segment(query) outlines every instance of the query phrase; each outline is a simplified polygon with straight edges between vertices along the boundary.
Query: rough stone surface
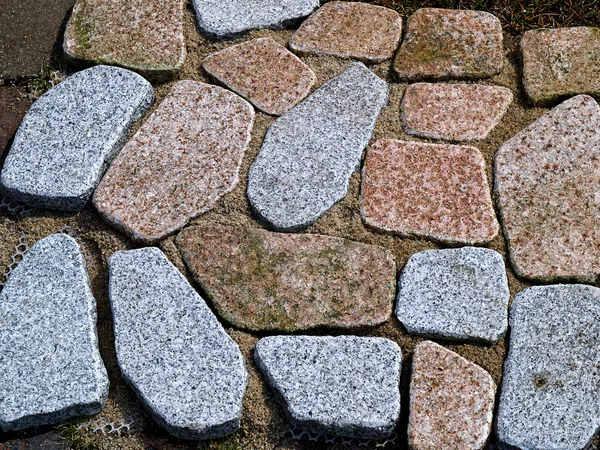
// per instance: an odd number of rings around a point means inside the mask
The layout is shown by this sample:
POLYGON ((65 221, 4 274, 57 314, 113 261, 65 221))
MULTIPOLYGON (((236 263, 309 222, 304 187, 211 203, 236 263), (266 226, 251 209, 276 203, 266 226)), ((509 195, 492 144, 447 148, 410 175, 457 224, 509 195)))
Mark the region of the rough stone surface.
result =
POLYGON ((275 233, 259 229, 248 229, 241 226, 211 225, 187 228, 178 237, 177 242, 186 263, 197 281, 208 295, 220 316, 236 327, 253 330, 276 330, 293 331, 323 326, 347 328, 380 324, 390 319, 394 295, 395 265, 392 254, 383 248, 327 236, 306 234, 295 235, 275 233))
POLYGON ((131 127, 152 104, 154 97, 152 86, 140 76, 127 70, 114 67, 96 66, 73 75, 46 93, 30 108, 16 134, 0 176, 2 186, 12 198, 37 207, 65 210, 77 210, 84 207, 111 160, 120 149, 131 127))
POLYGON ((25 89, 18 87, 0 87, 0 156, 7 150, 8 144, 17 130, 25 114, 31 105, 31 103, 27 98, 25 89))
POLYGON ((409 447, 413 450, 483 450, 491 433, 496 386, 489 373, 457 354, 431 341, 426 341, 418 344, 413 355, 410 394, 410 412, 408 430, 409 447))
POLYGON ((508 324, 508 304, 510 295, 503 257, 498 252, 489 249, 470 247, 456 249, 428 250, 417 253, 411 256, 402 272, 398 285, 398 294, 396 312, 398 319, 407 329, 409 333, 438 338, 479 341, 494 343, 503 338, 508 324))
POLYGON ((270 38, 259 38, 254 40, 235 45, 208 56, 203 62, 203 68, 221 83, 233 91, 244 97, 259 109, 269 114, 281 115, 307 96, 316 80, 314 72, 298 58, 281 45, 270 38))
POLYGON ((363 169, 361 203, 361 212, 367 224, 382 231, 408 236, 421 236, 443 242, 473 244, 491 241, 497 234, 499 228, 491 200, 482 154, 474 147, 388 140, 382 139, 374 143, 368 151, 363 169))
POLYGON ((501 218, 513 265, 519 276, 540 280, 571 279, 594 279, 600 272, 600 228, 598 221, 600 202, 600 107, 591 97, 581 95, 566 101, 546 114, 502 145, 496 154, 495 167, 495 187, 501 218))
POLYGON ((404 129, 408 134, 431 139, 441 139, 451 141, 469 141, 485 139, 500 121, 508 109, 513 99, 513 93, 508 89, 503 87, 473 84, 419 83, 408 86, 402 102, 402 117, 404 129))
POLYGON ((521 51, 523 67, 523 84, 527 95, 532 102, 539 105, 547 105, 557 100, 579 94, 588 94, 600 97, 600 29, 592 27, 573 27, 574 28, 539 29, 528 31, 523 35, 521 43, 521 51))
POLYGON ((253 29, 264 28, 274 29, 287 28, 309 15, 319 6, 319 0, 193 0, 192 2, 200 29, 207 35, 221 38, 234 36, 253 29))
POLYGON ((600 365, 600 290, 592 286, 580 285, 554 285, 533 287, 523 291, 516 296, 511 306, 510 319, 511 334, 508 354, 505 364, 497 421, 497 432, 500 443, 519 449, 580 450, 587 447, 600 427, 600 373, 598 369, 600 365))
POLYGON ((42 70, 48 63, 52 52, 60 33, 61 26, 75 0, 44 0, 42 5, 39 0, 2 0, 0 11, 0 28, 1 32, 0 47, 0 79, 15 79, 23 77, 35 77, 41 75, 42 70))
POLYGON ((248 197, 255 212, 277 230, 297 230, 314 223, 330 208, 347 194, 350 177, 360 164, 362 153, 370 139, 377 119, 388 98, 388 84, 377 77, 361 63, 354 63, 341 75, 329 81, 304 101, 276 120, 267 133, 258 156, 249 171, 248 188, 248 197))
POLYGON ((154 242, 183 227, 190 219, 211 209, 221 197, 232 190, 238 182, 239 169, 250 138, 254 115, 252 106, 235 94, 216 86, 185 80, 174 85, 170 93, 119 154, 105 175, 94 196, 94 205, 107 220, 136 240, 147 242, 154 242))
POLYGON ((242 355, 237 345, 226 333, 204 301, 158 248, 148 247, 136 250, 116 252, 109 259, 109 295, 113 314, 116 352, 123 377, 132 388, 157 422, 171 434, 185 439, 209 439, 232 433, 240 426, 242 399, 246 388, 248 375, 242 355))
POLYGON ((400 16, 397 12, 387 8, 363 3, 334 1, 324 5, 306 20, 290 39, 289 46, 294 52, 352 58, 367 62, 380 62, 392 58, 400 42, 402 29, 402 21, 400 16))
POLYGON ((412 81, 424 79, 479 79, 495 75, 501 71, 503 64, 503 37, 501 23, 495 16, 486 12, 478 11, 454 10, 424 8, 416 11, 408 20, 407 31, 394 63, 394 69, 402 80, 412 81))
POLYGON ((101 411, 108 395, 109 381, 99 353, 96 329, 96 303, 91 291, 84 258, 75 240, 65 234, 55 234, 38 241, 27 253, 11 275, 0 294, 0 359, 0 429, 7 431, 57 423, 78 416, 95 414, 101 411))
POLYGON ((183 31, 183 20, 184 0, 155 1, 139 0, 112 0, 108 2, 101 2, 94 0, 77 0, 66 29, 63 46, 66 55, 72 58, 97 63, 116 65, 146 72, 175 72, 183 65, 186 53, 183 31))
POLYGON ((293 424, 313 432, 355 437, 378 438, 386 437, 393 431, 400 414, 400 395, 399 386, 402 357, 400 348, 395 342, 382 338, 346 336, 333 337, 325 336, 274 336, 261 339, 255 347, 255 361, 278 396, 293 424))

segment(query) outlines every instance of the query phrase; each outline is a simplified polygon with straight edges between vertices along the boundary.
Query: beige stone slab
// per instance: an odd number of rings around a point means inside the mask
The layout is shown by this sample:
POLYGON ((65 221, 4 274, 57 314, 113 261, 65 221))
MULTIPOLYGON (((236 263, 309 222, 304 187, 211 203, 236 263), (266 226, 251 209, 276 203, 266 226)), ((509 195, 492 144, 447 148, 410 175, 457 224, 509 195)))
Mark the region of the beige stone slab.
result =
POLYGON ((492 76, 500 72, 503 65, 503 36, 501 24, 498 18, 488 12, 427 8, 417 10, 409 19, 406 34, 394 62, 394 68, 398 76, 403 80, 412 81, 428 79, 436 80, 447 79, 479 79, 492 76))
POLYGON ((183 30, 183 20, 184 0, 157 1, 153 0, 112 0, 108 1, 88 0, 77 0, 66 29, 63 46, 66 55, 74 59, 88 61, 98 64, 109 64, 149 73, 171 73, 180 69, 185 59, 186 54, 183 30))
POLYGON ((233 91, 244 97, 260 110, 273 115, 280 115, 287 111, 307 96, 316 80, 314 72, 297 57, 271 38, 259 38, 254 40, 232 46, 208 56, 203 62, 203 68, 221 83, 233 91))
POLYGON ((174 85, 166 98, 123 149, 108 170, 94 195, 94 205, 107 220, 136 240, 150 243, 161 239, 181 228, 191 219, 211 209, 220 198, 234 188, 239 180, 238 175, 243 156, 249 142, 255 112, 251 105, 235 94, 222 88, 185 79, 174 85))
POLYGON ((488 372, 457 354, 431 341, 425 341, 416 346, 412 362, 412 375, 410 389, 410 410, 408 430, 409 447, 413 450, 484 450, 492 428, 493 412, 495 398, 496 386, 488 372))
POLYGON ((449 243, 475 244, 489 242, 497 235, 499 227, 493 207, 482 154, 477 148, 445 144, 434 144, 380 139, 368 149, 362 175, 361 212, 366 224, 382 231, 405 236, 418 236, 449 243))
POLYGON ((407 88, 402 103, 402 117, 405 133, 425 138, 446 140, 455 142, 480 140, 487 138, 488 134, 495 128, 507 111, 513 99, 513 93, 508 89, 503 87, 474 84, 416 83, 407 88))
POLYGON ((579 94, 600 95, 600 29, 593 27, 573 27, 569 28, 545 29, 530 30, 523 35, 520 46, 523 68, 523 84, 527 95, 532 103, 539 105, 548 105, 560 99, 579 94))
POLYGON ((398 13, 388 8, 357 2, 348 2, 332 1, 324 5, 309 17, 292 36, 289 42, 289 46, 293 51, 304 54, 330 55, 356 59, 366 62, 380 62, 392 58, 400 42, 402 30, 402 19, 398 13))
POLYGON ((379 247, 323 235, 274 233, 260 229, 250 229, 240 226, 212 224, 187 228, 178 235, 177 244, 189 269, 207 294, 221 317, 236 327, 256 331, 278 330, 283 331, 304 330, 321 326, 349 328, 382 324, 390 318, 395 290, 395 265, 391 252, 379 247))

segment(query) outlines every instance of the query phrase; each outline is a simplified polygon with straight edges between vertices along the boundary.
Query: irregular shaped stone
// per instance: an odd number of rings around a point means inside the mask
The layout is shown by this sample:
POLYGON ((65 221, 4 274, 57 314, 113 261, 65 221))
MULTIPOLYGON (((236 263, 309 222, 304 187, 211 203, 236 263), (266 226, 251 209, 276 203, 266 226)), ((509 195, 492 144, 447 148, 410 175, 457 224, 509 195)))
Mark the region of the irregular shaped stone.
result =
POLYGON ((109 294, 113 316, 116 353, 123 377, 132 388, 158 424, 174 436, 187 439, 210 439, 230 434, 240 427, 242 400, 247 384, 248 375, 242 355, 237 345, 226 333, 204 301, 158 248, 148 247, 135 250, 118 252, 109 257, 109 294))
POLYGON ((15 199, 36 207, 64 210, 78 210, 84 207, 100 180, 107 166, 120 149, 132 125, 143 116, 154 100, 153 88, 144 78, 130 71, 114 67, 96 66, 73 75, 46 93, 30 108, 16 134, 0 175, 0 182, 7 193, 15 199))
POLYGON ((476 11, 421 8, 410 16, 405 37, 394 61, 394 68, 401 80, 412 81, 427 79, 441 80, 446 79, 479 79, 492 76, 500 72, 503 65, 503 37, 501 24, 498 18, 486 12, 476 11))
POLYGON ((31 105, 31 103, 28 99, 24 88, 16 87, 0 87, 0 157, 8 148, 8 144, 17 130, 25 114, 31 105))
POLYGON ((308 18, 292 36, 289 42, 289 46, 293 51, 304 54, 332 55, 337 57, 352 58, 367 62, 381 62, 392 58, 400 42, 402 30, 402 21, 400 15, 395 11, 387 8, 356 2, 347 2, 333 1, 327 3, 308 18))
POLYGON ((268 330, 293 331, 323 326, 348 328, 381 324, 390 318, 394 294, 395 264, 391 253, 382 248, 327 236, 304 234, 295 235, 274 233, 259 229, 247 229, 241 226, 211 225, 187 228, 178 235, 177 242, 186 263, 196 280, 207 294, 220 316, 236 327, 257 331, 268 330))
POLYGON ((508 304, 510 295, 503 257, 498 252, 489 249, 472 247, 455 249, 428 250, 417 253, 411 256, 403 270, 399 280, 396 313, 397 318, 407 329, 409 333, 438 338, 479 341, 493 344, 504 337, 508 323, 508 304))
POLYGON ((511 306, 510 319, 511 332, 508 356, 505 362, 497 421, 498 442, 519 450, 534 449, 580 450, 588 447, 600 426, 600 373, 598 369, 600 363, 600 289, 591 286, 579 285, 532 286, 516 296, 511 306))
POLYGON ((523 68, 523 84, 527 95, 530 101, 537 105, 547 105, 557 100, 579 94, 587 94, 600 97, 600 29, 593 27, 573 27, 571 28, 541 29, 531 30, 524 33, 520 46, 523 68))
POLYGON ((415 349, 412 362, 412 375, 410 389, 410 412, 408 428, 409 447, 414 450, 483 450, 491 433, 496 386, 489 373, 457 354, 431 341, 426 341, 418 344, 415 349))
POLYGON ((508 109, 513 99, 513 93, 508 89, 504 87, 473 84, 417 83, 409 86, 406 90, 402 103, 402 117, 404 130, 408 134, 430 139, 441 139, 451 141, 471 141, 485 139, 500 121, 508 109))
POLYGON ((517 274, 522 277, 540 280, 573 279, 592 280, 600 273, 600 228, 598 221, 600 198, 600 108, 592 98, 587 96, 577 96, 562 103, 503 144, 496 153, 495 168, 495 187, 501 218, 513 265, 517 274))
POLYGON ((366 223, 379 230, 407 236, 420 236, 444 242, 472 244, 489 242, 496 236, 499 228, 492 203, 482 154, 475 147, 390 140, 382 139, 374 143, 368 151, 363 169, 361 203, 361 212, 366 223))
POLYGON ((260 28, 277 29, 286 28, 311 14, 319 5, 319 0, 216 0, 192 0, 198 24, 202 32, 210 36, 220 38, 231 37, 250 30, 260 28))
POLYGON ((208 56, 203 62, 203 68, 221 83, 233 91, 244 97, 259 109, 269 114, 281 115, 307 96, 316 80, 314 72, 298 58, 281 45, 270 38, 260 38, 232 46, 208 56))
POLYGON ((184 0, 156 1, 148 1, 112 0, 108 2, 100 2, 93 0, 77 0, 66 28, 63 45, 64 52, 67 56, 75 59, 104 64, 117 65, 149 73, 172 73, 180 69, 184 62, 186 53, 183 31, 183 20, 184 0))
POLYGON ((375 439, 387 437, 393 431, 400 414, 400 396, 399 385, 402 359, 401 350, 395 342, 382 338, 346 336, 271 336, 260 340, 255 347, 255 361, 281 402, 293 424, 305 430, 318 433, 328 433, 344 436, 375 439))
POLYGON ((96 328, 96 302, 92 294, 85 261, 76 240, 64 234, 54 234, 39 241, 30 249, 8 279, 0 295, 0 360, 0 428, 4 431, 19 430, 36 426, 54 424, 79 416, 96 414, 101 411, 108 396, 109 380, 99 352, 96 328))
POLYGON ((189 220, 211 209, 220 198, 234 188, 239 180, 239 169, 250 138, 254 115, 253 107, 235 94, 216 86, 185 80, 174 85, 166 98, 122 150, 109 169, 98 187, 93 200, 95 206, 106 220, 136 240, 147 242, 153 242, 163 238, 186 225, 189 220))
POLYGON ((361 63, 354 63, 342 74, 326 83, 304 101, 276 120, 267 133, 257 158, 250 168, 248 182, 248 198, 256 213, 277 230, 296 230, 308 226, 317 220, 330 208, 347 194, 350 177, 360 164, 362 153, 370 139, 377 119, 388 98, 388 84, 377 77, 361 63))

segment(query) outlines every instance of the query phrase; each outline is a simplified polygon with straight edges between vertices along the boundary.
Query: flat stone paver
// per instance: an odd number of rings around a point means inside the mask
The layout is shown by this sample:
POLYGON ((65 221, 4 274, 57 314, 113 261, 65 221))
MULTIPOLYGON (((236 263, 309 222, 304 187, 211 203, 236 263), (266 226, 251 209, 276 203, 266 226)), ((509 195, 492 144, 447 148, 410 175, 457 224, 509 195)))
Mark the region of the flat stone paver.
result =
POLYGON ((238 183, 240 166, 250 139, 254 115, 252 106, 235 94, 222 88, 185 79, 174 85, 169 94, 118 155, 99 185, 93 200, 95 206, 106 220, 136 240, 146 242, 156 242, 186 225, 189 220, 211 209, 221 197, 232 190, 238 183))
POLYGON ((496 386, 489 373, 480 367, 457 354, 431 341, 426 341, 418 344, 413 355, 412 364, 412 375, 410 389, 410 412, 408 428, 409 447, 414 450, 483 450, 491 433, 496 386))
POLYGON ((513 94, 509 89, 497 86, 473 84, 421 83, 417 83, 409 86, 406 90, 402 103, 402 119, 405 132, 408 134, 431 139, 439 139, 457 142, 479 140, 486 139, 488 135, 496 126, 507 111, 513 99, 513 94))
POLYGON ((573 27, 571 28, 543 29, 530 30, 523 35, 520 46, 523 68, 523 84, 527 95, 531 102, 537 105, 548 105, 560 99, 579 94, 587 94, 600 97, 600 29, 593 27, 573 27))
POLYGON ((206 57, 202 63, 204 70, 228 88, 245 98, 260 110, 273 115, 281 115, 305 98, 309 93, 316 80, 314 72, 297 57, 271 38, 260 38, 229 47, 206 57))
POLYGON ((308 18, 292 36, 289 42, 290 48, 297 53, 306 54, 331 55, 339 57, 356 59, 366 62, 381 62, 392 58, 399 44, 402 34, 402 19, 396 11, 388 8, 357 2, 348 2, 332 1, 324 5, 308 18))
POLYGON ((8 148, 8 144, 11 139, 17 130, 24 116, 31 104, 26 95, 26 89, 19 87, 10 87, 0 87, 0 157, 8 148))
POLYGON ((511 304, 510 325, 511 330, 508 356, 505 362, 496 428, 499 442, 520 449, 545 449, 578 450, 588 447, 600 426, 600 371, 600 352, 600 289, 584 285, 554 285, 533 287, 520 292, 511 304))
POLYGON ((286 28, 298 22, 312 13, 319 5, 319 0, 295 0, 291 1, 273 0, 193 0, 192 3, 200 29, 204 33, 212 37, 223 38, 228 38, 253 29, 265 28, 270 29, 277 29, 286 28))
POLYGON ((269 385, 275 390, 289 417, 294 425, 312 432, 374 439, 387 437, 394 429, 400 413, 400 393, 399 386, 402 358, 401 351, 397 344, 387 339, 349 336, 273 336, 261 339, 256 346, 254 356, 269 385))
POLYGON ((176 240, 188 268, 210 298, 219 315, 236 327, 257 331, 272 330, 293 331, 323 326, 348 328, 381 324, 390 318, 394 296, 395 264, 391 252, 379 247, 327 236, 306 234, 283 234, 237 226, 212 224, 184 229, 176 240))
POLYGON ((29 110, 16 134, 0 176, 2 186, 12 198, 35 207, 64 210, 78 210, 84 207, 100 180, 107 166, 120 149, 132 125, 143 116, 154 100, 153 88, 144 78, 128 70, 105 66, 97 66, 74 74, 43 95, 29 110))
POLYGON ((454 10, 430 8, 423 8, 418 10, 409 17, 406 34, 394 62, 395 73, 404 81, 413 81, 427 79, 479 79, 489 77, 499 73, 503 66, 503 37, 501 24, 498 18, 491 14, 481 11, 454 10))
POLYGON ((0 347, 0 428, 4 431, 19 430, 36 426, 55 424, 78 416, 95 414, 101 411, 108 396, 109 380, 99 352, 96 328, 96 302, 92 294, 84 258, 76 241, 65 234, 54 234, 39 241, 32 247, 12 273, 0 294, 0 347))
POLYGON ((397 318, 407 329, 409 333, 437 338, 495 343, 504 337, 508 323, 508 304, 510 297, 508 282, 503 257, 497 252, 490 249, 471 247, 454 249, 428 250, 411 255, 399 278, 396 311, 397 318))
POLYGON ((510 253, 510 257, 516 272, 519 276, 538 280, 577 279, 594 279, 600 272, 600 227, 598 223, 598 210, 600 203, 600 107, 591 97, 581 95, 567 100, 546 114, 503 144, 496 153, 495 168, 495 188, 502 222, 510 253))
POLYGON ((113 316, 116 353, 123 377, 160 426, 176 437, 187 439, 209 439, 231 434, 239 428, 241 418, 242 398, 246 389, 248 376, 243 357, 238 346, 227 334, 210 309, 184 277, 158 248, 149 247, 135 250, 118 252, 109 257, 109 294, 113 316))
POLYGON ((277 230, 297 230, 308 226, 317 220, 336 203, 346 196, 351 175, 359 167, 363 150, 369 142, 377 119, 388 99, 388 84, 376 76, 361 63, 354 63, 345 72, 329 81, 302 102, 275 121, 267 133, 260 151, 249 172, 247 195, 255 212, 277 230))
POLYGON ((108 2, 99 2, 95 0, 77 0, 66 29, 63 46, 66 56, 76 59, 95 63, 116 65, 149 73, 173 73, 182 67, 186 54, 183 27, 184 0, 155 1, 133 0, 112 0, 108 2))
POLYGON ((368 225, 382 231, 394 233, 404 236, 418 236, 449 243, 475 244, 489 242, 497 235, 499 227, 493 207, 485 170, 485 162, 479 150, 473 147, 444 144, 434 144, 380 139, 369 148, 363 169, 361 200, 361 214, 368 225))

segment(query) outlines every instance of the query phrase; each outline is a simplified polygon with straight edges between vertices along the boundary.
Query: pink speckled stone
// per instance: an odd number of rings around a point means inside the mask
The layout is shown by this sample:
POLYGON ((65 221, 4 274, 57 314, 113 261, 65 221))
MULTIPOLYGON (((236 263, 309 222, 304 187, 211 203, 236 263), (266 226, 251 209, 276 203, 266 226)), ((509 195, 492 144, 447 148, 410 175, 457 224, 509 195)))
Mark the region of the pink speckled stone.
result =
POLYGON ((227 87, 245 98, 261 110, 271 115, 281 115, 307 96, 316 80, 316 76, 310 68, 285 48, 270 38, 259 38, 254 40, 235 45, 208 56, 203 62, 203 68, 220 82, 227 87))
POLYGON ((155 1, 149 0, 112 0, 108 1, 88 0, 77 0, 66 29, 63 46, 66 55, 76 59, 102 64, 116 65, 144 72, 155 73, 159 72, 171 73, 180 69, 185 59, 186 54, 183 30, 183 20, 184 0, 155 1))
POLYGON ((416 346, 413 357, 410 393, 410 410, 408 430, 409 446, 411 450, 483 450, 491 433, 496 386, 488 372, 455 353, 431 341, 425 341, 416 346))
POLYGON ((492 76, 500 72, 503 65, 503 36, 501 24, 498 18, 486 12, 424 8, 416 11, 408 20, 407 31, 394 63, 394 69, 401 79, 411 81, 422 79, 478 79, 492 76))
POLYGON ((485 139, 493 128, 497 125, 507 110, 514 97, 510 90, 502 87, 472 84, 417 83, 408 87, 404 96, 402 104, 402 118, 405 131, 409 134, 432 139, 441 139, 451 141, 469 141, 485 139))
POLYGON ((136 240, 150 243, 163 238, 184 226, 192 218, 211 209, 220 198, 235 187, 242 159, 250 139, 250 133, 253 125, 254 111, 251 105, 237 95, 219 87, 187 80, 176 83, 166 98, 123 149, 110 167, 95 193, 93 202, 100 213, 110 222, 136 240))
POLYGON ((363 170, 361 201, 361 212, 367 224, 377 229, 406 236, 420 236, 443 242, 471 244, 490 242, 497 234, 499 226, 495 216, 484 166, 484 159, 479 150, 474 147, 389 140, 382 139, 375 142, 368 151, 363 170))
POLYGON ((571 27, 573 28, 539 29, 528 31, 523 35, 520 46, 523 65, 523 84, 528 97, 534 104, 547 105, 559 99, 578 94, 600 95, 600 29, 593 27, 571 27))
POLYGON ((544 281, 570 279, 591 280, 600 274, 600 108, 594 99, 585 95, 580 95, 563 102, 502 145, 497 152, 495 163, 495 188, 500 209, 500 216, 508 243, 510 258, 518 276, 544 281))
POLYGON ((345 2, 333 1, 327 3, 310 16, 292 36, 289 42, 289 46, 293 51, 304 54, 330 55, 356 59, 366 62, 380 62, 392 58, 400 42, 402 29, 402 21, 400 15, 391 9, 358 2, 345 2))

